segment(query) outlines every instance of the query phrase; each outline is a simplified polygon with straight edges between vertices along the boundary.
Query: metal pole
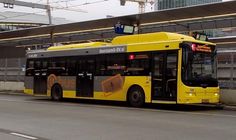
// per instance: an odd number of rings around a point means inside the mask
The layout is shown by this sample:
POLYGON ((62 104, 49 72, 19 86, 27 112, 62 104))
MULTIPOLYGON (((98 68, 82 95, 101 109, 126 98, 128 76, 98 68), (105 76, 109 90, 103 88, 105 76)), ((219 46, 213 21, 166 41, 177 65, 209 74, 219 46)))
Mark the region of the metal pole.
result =
POLYGON ((145 12, 145 3, 143 2, 139 2, 139 14, 141 14, 145 12))
POLYGON ((21 72, 22 71, 21 66, 21 58, 18 58, 18 70, 17 81, 20 82, 21 72))
POLYGON ((230 53, 231 58, 230 56, 231 60, 231 65, 230 69, 231 73, 230 76, 231 76, 230 80, 231 84, 230 88, 233 89, 234 87, 234 82, 233 77, 234 73, 233 75, 234 69, 233 65, 234 66, 233 62, 234 64, 233 59, 233 53, 230 53))
POLYGON ((7 58, 5 58, 5 64, 4 77, 4 82, 8 81, 7 80, 7 65, 8 67, 7 61, 8 63, 7 58))
POLYGON ((47 12, 49 20, 49 25, 52 25, 52 19, 51 14, 51 10, 49 2, 49 0, 47 0, 47 12))

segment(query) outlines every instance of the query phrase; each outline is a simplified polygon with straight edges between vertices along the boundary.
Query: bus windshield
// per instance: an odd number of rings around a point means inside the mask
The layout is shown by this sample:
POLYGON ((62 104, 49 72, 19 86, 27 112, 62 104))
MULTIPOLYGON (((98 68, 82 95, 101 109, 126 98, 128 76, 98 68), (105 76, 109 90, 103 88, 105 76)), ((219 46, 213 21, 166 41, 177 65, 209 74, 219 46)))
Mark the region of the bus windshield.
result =
POLYGON ((182 80, 186 85, 191 86, 211 87, 217 87, 218 83, 216 79, 217 75, 216 74, 216 55, 215 46, 209 46, 200 44, 196 44, 192 43, 193 44, 184 44, 182 48, 183 48, 183 52, 182 71, 182 80))

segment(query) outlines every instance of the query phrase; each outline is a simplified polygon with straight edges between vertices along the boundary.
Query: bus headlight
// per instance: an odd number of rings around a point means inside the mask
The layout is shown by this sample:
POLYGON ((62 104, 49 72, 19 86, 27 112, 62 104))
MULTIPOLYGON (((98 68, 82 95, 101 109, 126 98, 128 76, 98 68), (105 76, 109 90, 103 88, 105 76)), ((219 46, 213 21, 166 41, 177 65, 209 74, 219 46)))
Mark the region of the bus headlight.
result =
POLYGON ((216 96, 219 96, 219 94, 217 93, 213 94, 216 96))
POLYGON ((193 97, 191 96, 196 96, 196 93, 194 92, 190 92, 189 91, 188 96, 193 97))

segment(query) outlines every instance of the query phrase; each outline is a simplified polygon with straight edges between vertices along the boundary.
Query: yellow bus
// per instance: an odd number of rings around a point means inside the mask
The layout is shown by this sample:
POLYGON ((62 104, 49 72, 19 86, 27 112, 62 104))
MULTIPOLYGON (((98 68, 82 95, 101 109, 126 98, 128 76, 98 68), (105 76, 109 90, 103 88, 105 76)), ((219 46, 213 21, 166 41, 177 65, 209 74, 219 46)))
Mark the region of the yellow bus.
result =
POLYGON ((100 42, 94 42, 51 47, 46 50, 27 52, 27 59, 24 93, 34 95, 42 95, 49 96, 54 100, 60 100, 64 98, 75 98, 120 101, 127 101, 132 106, 138 107, 146 103, 188 104, 199 103, 219 103, 219 91, 218 82, 216 78, 216 51, 215 44, 208 42, 197 40, 192 37, 175 33, 161 32, 156 33, 151 33, 134 35, 130 35, 115 37, 110 43, 100 42))

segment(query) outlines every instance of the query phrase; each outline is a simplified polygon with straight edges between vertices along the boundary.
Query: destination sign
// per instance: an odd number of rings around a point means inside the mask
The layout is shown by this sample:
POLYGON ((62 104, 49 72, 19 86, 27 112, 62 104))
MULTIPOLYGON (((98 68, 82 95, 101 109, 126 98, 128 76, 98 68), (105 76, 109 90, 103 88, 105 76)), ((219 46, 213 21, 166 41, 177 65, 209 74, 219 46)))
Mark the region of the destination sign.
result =
POLYGON ((125 52, 125 48, 123 47, 115 47, 113 48, 105 48, 99 49, 99 54, 108 53, 114 53, 125 52))
POLYGON ((202 45, 192 44, 191 48, 192 46, 192 51, 205 52, 212 52, 211 47, 210 47, 206 45, 202 45))
POLYGON ((29 53, 28 58, 37 58, 39 56, 36 54, 30 54, 29 53))

